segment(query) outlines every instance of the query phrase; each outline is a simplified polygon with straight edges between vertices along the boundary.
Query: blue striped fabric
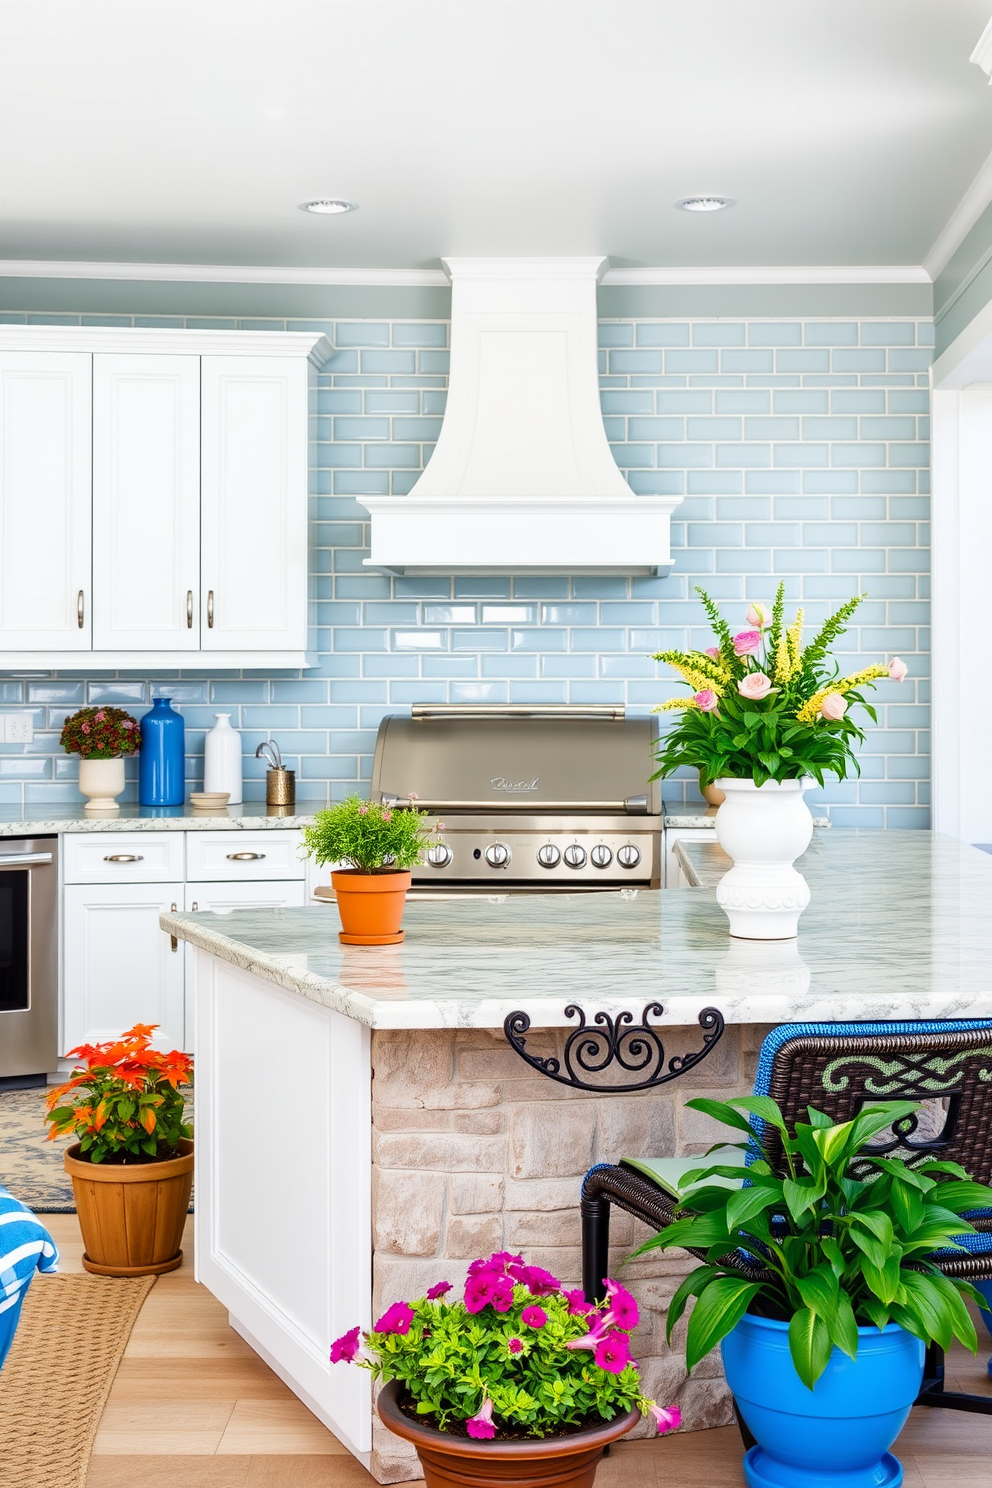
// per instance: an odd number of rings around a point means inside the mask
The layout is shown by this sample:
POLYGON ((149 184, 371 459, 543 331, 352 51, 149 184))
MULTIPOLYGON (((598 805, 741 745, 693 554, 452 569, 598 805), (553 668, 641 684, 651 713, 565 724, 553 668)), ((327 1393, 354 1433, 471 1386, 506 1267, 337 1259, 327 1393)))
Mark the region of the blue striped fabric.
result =
POLYGON ((4 1188, 0 1185, 0 1315, 18 1305, 23 1290, 31 1280, 36 1270, 47 1274, 58 1269, 59 1255, 51 1236, 36 1217, 4 1188))

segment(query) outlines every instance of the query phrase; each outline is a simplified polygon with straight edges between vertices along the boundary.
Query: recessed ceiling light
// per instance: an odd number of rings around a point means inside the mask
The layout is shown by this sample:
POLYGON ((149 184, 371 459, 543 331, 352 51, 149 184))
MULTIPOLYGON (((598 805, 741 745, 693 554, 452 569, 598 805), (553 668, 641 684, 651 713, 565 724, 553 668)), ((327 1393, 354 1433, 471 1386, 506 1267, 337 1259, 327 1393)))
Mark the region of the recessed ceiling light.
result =
POLYGON ((719 196, 703 195, 705 196, 694 196, 681 199, 673 203, 676 208, 693 212, 714 212, 737 205, 735 199, 719 196))
POLYGON ((357 204, 341 199, 328 198, 307 201, 299 204, 299 210, 318 215, 335 215, 347 213, 357 210, 357 204))

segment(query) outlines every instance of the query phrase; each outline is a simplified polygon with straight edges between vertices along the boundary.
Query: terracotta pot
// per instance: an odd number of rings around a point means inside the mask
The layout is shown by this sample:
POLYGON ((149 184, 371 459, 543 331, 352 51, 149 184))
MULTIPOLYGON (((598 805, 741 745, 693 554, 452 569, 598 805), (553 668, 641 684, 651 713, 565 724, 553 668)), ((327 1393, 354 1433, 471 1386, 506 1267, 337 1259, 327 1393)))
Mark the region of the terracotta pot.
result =
POLYGON ((369 875, 350 869, 331 872, 331 877, 343 927, 338 936, 342 943, 352 945, 380 945, 401 942, 405 936, 400 928, 407 892, 412 884, 411 871, 398 871, 369 875))
POLYGON ((630 1430, 641 1417, 636 1409, 594 1427, 559 1437, 514 1441, 476 1440, 448 1435, 406 1416, 399 1408, 400 1386, 396 1380, 389 1382, 378 1395, 377 1407, 380 1418, 391 1431, 414 1444, 424 1472, 427 1488, 485 1488, 489 1485, 501 1485, 505 1488, 591 1488, 605 1448, 630 1430))
POLYGON ((71 1178, 84 1245, 83 1266, 86 1271, 101 1275, 130 1276, 165 1273, 182 1265, 181 1241, 189 1203, 194 1167, 193 1142, 182 1138, 177 1157, 163 1161, 128 1164, 95 1164, 79 1158, 80 1144, 72 1144, 65 1153, 64 1165, 71 1178))
POLYGON ((699 780, 701 793, 709 805, 717 807, 723 804, 726 798, 725 792, 714 783, 707 780, 700 771, 699 780))

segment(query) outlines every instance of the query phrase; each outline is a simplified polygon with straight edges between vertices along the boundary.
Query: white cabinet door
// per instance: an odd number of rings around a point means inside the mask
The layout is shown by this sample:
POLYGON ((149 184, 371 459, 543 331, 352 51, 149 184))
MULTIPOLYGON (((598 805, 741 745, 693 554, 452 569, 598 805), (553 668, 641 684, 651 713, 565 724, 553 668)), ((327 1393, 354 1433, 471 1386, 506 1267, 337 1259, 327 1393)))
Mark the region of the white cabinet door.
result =
POLYGON ((91 356, 85 353, 39 352, 1 352, 0 357, 0 650, 89 650, 91 642, 91 356))
POLYGON ((114 1038, 136 1023, 160 1024, 155 1040, 156 1048, 184 1048, 184 958, 181 945, 159 929, 159 914, 183 903, 184 885, 180 883, 69 885, 64 888, 63 976, 64 998, 62 1052, 79 1044, 114 1038))
POLYGON ((202 457, 201 648, 205 650, 306 648, 307 465, 307 367, 301 358, 205 355, 202 359, 202 457))
POLYGON ((194 355, 96 354, 93 360, 93 645, 97 650, 199 649, 199 419, 199 357, 194 355))

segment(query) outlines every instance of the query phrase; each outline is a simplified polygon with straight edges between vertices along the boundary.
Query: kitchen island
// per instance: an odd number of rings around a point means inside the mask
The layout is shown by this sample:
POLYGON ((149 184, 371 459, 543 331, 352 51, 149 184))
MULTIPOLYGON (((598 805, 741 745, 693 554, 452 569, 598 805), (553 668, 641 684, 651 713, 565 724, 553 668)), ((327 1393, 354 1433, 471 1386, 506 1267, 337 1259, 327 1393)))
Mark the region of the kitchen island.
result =
MULTIPOLYGON (((930 833, 834 831, 818 835, 799 865, 813 892, 796 941, 773 943, 733 941, 709 886, 722 867, 715 844, 682 848, 693 889, 562 896, 501 896, 408 904, 405 944, 379 948, 341 947, 334 907, 162 916, 162 927, 197 948, 197 1275, 230 1308, 233 1324, 383 1483, 419 1475, 403 1444, 373 1425, 368 1373, 326 1362, 330 1339, 442 1278, 458 1283, 473 1257, 507 1245, 574 1284, 579 1278, 578 1192, 581 1176, 594 1160, 704 1151, 717 1129, 682 1104, 694 1094, 742 1093, 751 1087, 757 1050, 769 1025, 785 1021, 992 1016, 992 857, 930 833), (640 1015, 657 1001, 667 1058, 701 1048, 700 1012, 715 1006, 728 1026, 709 1054, 679 1080, 653 1092, 623 1095, 569 1090, 533 1069, 507 1044, 502 1023, 511 1011, 529 1016, 528 1053, 560 1052, 570 1003, 594 1013, 640 1015)), ((689 1428, 723 1424, 731 1412, 717 1357, 710 1357, 685 1380, 682 1330, 666 1345, 663 1310, 688 1263, 670 1255, 636 1263, 626 1272, 643 1308, 636 1342, 649 1394, 681 1405, 689 1428)), ((613 1267, 644 1232, 617 1213, 613 1267)))

